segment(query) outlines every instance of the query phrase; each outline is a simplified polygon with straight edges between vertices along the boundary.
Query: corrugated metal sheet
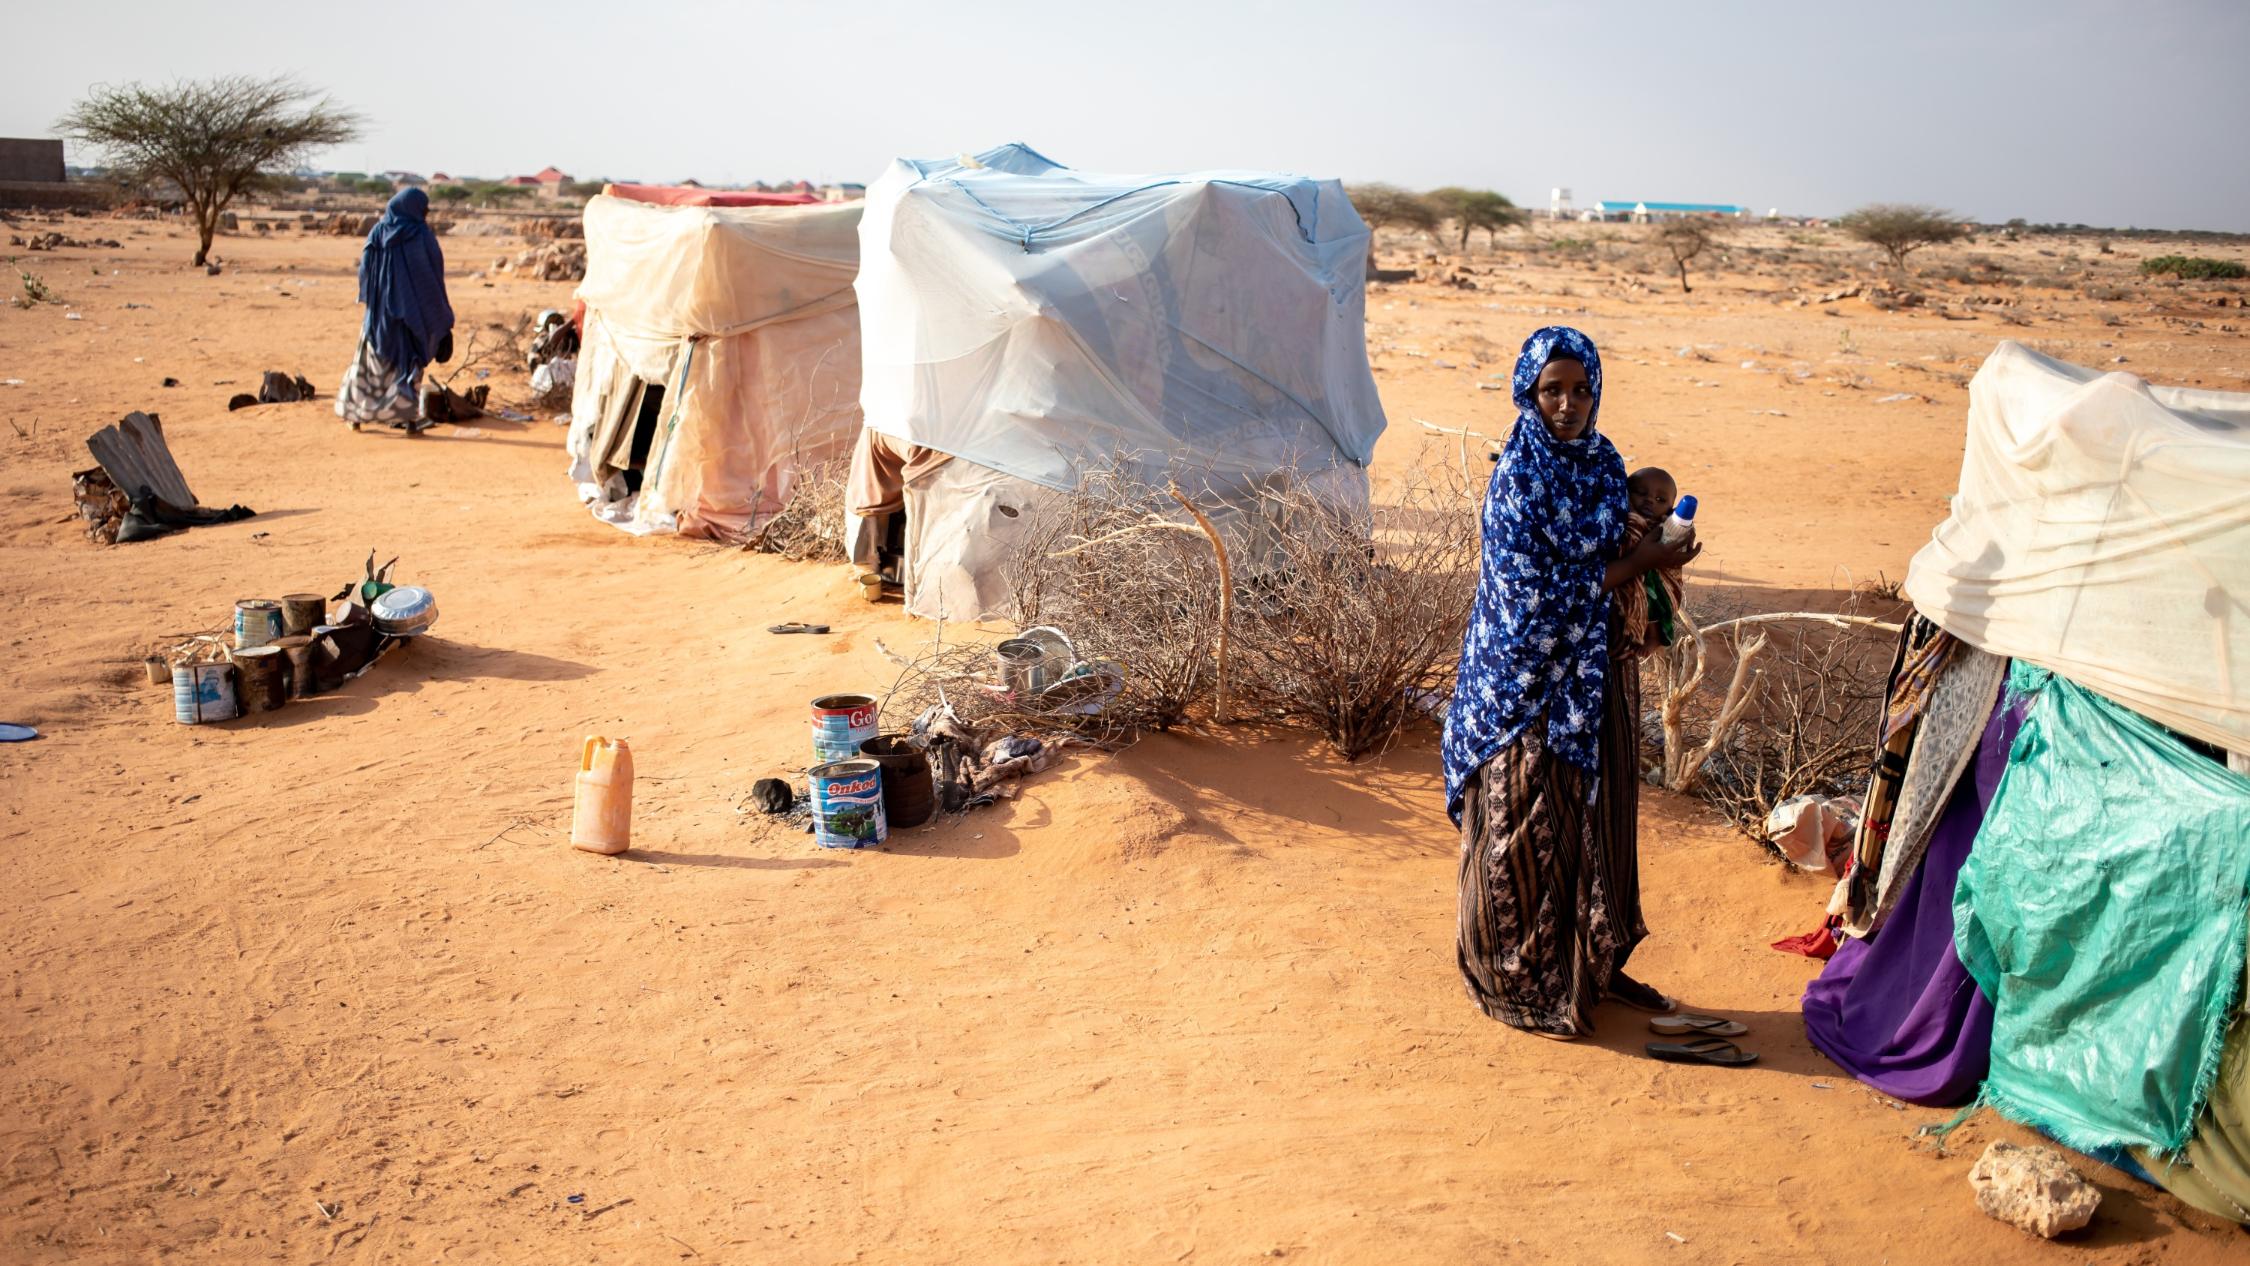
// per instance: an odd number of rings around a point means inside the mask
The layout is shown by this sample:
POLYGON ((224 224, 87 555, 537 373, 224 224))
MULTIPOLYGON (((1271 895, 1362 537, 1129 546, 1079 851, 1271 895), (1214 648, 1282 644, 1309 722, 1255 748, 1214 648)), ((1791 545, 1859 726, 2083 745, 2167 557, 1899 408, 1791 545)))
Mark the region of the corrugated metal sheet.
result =
POLYGON ((159 420, 153 415, 134 411, 116 425, 105 427, 87 440, 88 449, 117 486, 131 496, 148 487, 159 498, 179 508, 192 508, 198 504, 164 439, 159 420))

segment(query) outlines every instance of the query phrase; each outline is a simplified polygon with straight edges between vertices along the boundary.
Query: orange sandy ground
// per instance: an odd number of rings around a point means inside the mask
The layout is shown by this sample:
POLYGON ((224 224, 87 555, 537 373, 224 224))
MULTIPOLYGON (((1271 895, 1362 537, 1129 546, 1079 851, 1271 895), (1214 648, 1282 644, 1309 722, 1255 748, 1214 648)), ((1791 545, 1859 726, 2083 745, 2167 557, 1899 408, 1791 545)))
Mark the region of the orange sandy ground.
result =
MULTIPOLYGON (((1816 923, 1827 885, 1783 871, 1694 802, 1644 799, 1645 978, 1752 1026, 1759 1067, 1729 1072, 1652 1063, 1638 1015, 1605 1009, 1598 1040, 1570 1047, 1519 1037, 1472 1010, 1453 967, 1455 837, 1443 818, 1430 736, 1353 767, 1299 734, 1181 732, 1037 777, 1023 800, 842 854, 758 826, 744 802, 752 778, 803 765, 807 698, 889 681, 874 644, 927 637, 894 608, 857 605, 843 571, 619 533, 588 518, 565 484, 561 429, 547 421, 354 436, 320 403, 224 411, 267 367, 301 371, 330 393, 355 339, 352 240, 223 239, 224 275, 188 271, 178 230, 72 220, 63 231, 124 237, 125 247, 26 256, 69 305, 1 311, 0 465, 0 718, 37 724, 45 738, 0 749, 8 879, 0 911, 0 1258, 11 1262, 302 1261, 1372 1260, 1641 1262, 2244 1261, 2244 1234, 2111 1173, 2100 1220, 2065 1252, 1978 1215, 1963 1179, 1985 1142, 2026 1134, 1983 1115, 1939 1157, 1911 1135, 1946 1113, 1890 1103, 1842 1075, 1804 1042, 1795 1000, 1817 965, 1764 947, 1816 923), (373 548, 441 597, 438 633, 335 695, 227 726, 181 727, 137 661, 171 635, 219 624, 234 598, 339 586, 373 548), (86 434, 133 408, 160 410, 184 471, 205 502, 256 506, 255 520, 107 550, 82 539, 67 494, 86 434), (639 765, 634 852, 601 860, 564 843, 577 745, 591 731, 630 739, 639 765), (829 638, 769 637, 766 624, 811 616, 837 626, 829 638)), ((1630 456, 1667 463, 1707 505, 1699 581, 1757 599, 1898 575, 1941 511, 1959 459, 1964 374, 2004 334, 2164 380, 2243 388, 2250 348, 2197 301, 2160 289, 2118 303, 2033 291, 2034 326, 1770 301, 1785 278, 1744 271, 1677 284, 1521 253, 1477 258, 1483 290, 1392 285, 1370 294, 1370 336, 1392 421, 1379 475, 1414 461, 1426 421, 1504 432, 1507 393, 1478 390, 1532 325, 1567 319, 1597 335, 1609 360, 1604 423, 1630 456)), ((466 278, 516 243, 448 238, 464 327, 565 301, 568 285, 466 278)), ((1985 245, 2028 271, 2053 258, 1985 245)))

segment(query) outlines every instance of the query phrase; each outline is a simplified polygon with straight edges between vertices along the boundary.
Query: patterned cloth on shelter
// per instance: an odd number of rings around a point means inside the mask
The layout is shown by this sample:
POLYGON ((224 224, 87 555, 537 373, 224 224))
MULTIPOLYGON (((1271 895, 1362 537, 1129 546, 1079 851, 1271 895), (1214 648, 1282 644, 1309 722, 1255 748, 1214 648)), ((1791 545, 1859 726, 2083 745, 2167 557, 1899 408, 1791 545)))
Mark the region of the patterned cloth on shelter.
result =
POLYGON ((1597 427, 1602 379, 1598 353, 1589 337, 1565 326, 1535 331, 1525 342, 1512 381, 1519 415, 1490 482, 1482 514, 1483 561, 1442 743, 1448 812, 1459 822, 1463 792, 1474 772, 1536 722, 1545 726, 1545 751, 1591 775, 1596 768, 1612 605, 1603 583, 1606 564, 1616 557, 1628 505, 1622 458, 1597 427), (1568 442, 1553 439, 1535 405, 1534 386, 1551 358, 1577 359, 1585 369, 1594 402, 1585 434, 1568 442))
POLYGON ((2028 700, 2012 697, 1990 705, 1977 742, 1973 767, 1950 789, 1944 814, 1932 833, 1925 858, 1906 883, 1896 911, 1872 940, 1846 939, 1804 994, 1802 1008, 1807 1035, 1813 1045, 1859 1080, 1891 1096, 1923 1105, 1957 1105, 1971 1099, 1988 1068, 1994 1010, 1960 962, 1954 943, 1953 900, 1958 873, 1970 855, 1987 808, 2000 783, 2028 700))
POLYGON ((2080 1150, 2123 1145, 2175 1153, 2187 1143, 2214 1079, 2245 972, 2245 933, 2250 911, 2250 782, 2141 716, 2062 677, 2018 661, 2009 686, 2036 698, 1954 895, 1955 940, 1962 961, 1996 1007, 1991 1069, 1984 1101, 2080 1150))
POLYGON ((1917 613, 1903 628, 1886 698, 1883 723, 1851 863, 1830 904, 1829 913, 1842 919, 1842 930, 1852 936, 1867 936, 1879 927, 1921 859, 1922 852, 1971 758, 2004 676, 2008 661, 1957 641, 1917 613))

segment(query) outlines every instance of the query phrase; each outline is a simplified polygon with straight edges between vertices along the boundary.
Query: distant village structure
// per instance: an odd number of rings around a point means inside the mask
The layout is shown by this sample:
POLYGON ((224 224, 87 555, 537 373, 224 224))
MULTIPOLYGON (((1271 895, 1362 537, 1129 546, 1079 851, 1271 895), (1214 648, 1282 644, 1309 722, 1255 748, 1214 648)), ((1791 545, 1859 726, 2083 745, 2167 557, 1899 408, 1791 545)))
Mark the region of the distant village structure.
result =
MULTIPOLYGON (((1751 207, 1734 204, 1633 200, 1599 200, 1584 208, 1574 206, 1571 188, 1552 187, 1548 218, 1575 221, 1650 223, 1693 218, 1752 219, 1756 214, 1751 207)), ((1764 220, 1781 219, 1778 207, 1765 212, 1764 220)))
POLYGON ((71 182, 65 167, 63 141, 55 138, 0 138, 0 205, 49 207, 94 206, 106 202, 109 192, 102 186, 71 182))

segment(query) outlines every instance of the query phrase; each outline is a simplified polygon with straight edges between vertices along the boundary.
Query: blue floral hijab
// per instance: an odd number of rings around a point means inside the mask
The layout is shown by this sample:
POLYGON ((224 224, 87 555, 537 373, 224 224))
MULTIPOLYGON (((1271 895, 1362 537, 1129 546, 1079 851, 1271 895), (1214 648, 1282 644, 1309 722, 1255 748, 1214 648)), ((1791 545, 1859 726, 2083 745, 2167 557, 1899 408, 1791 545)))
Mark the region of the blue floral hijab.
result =
POLYGON ((1602 385, 1599 357, 1592 340, 1573 328, 1547 326, 1527 338, 1513 376, 1513 395, 1520 414, 1494 471, 1482 512, 1482 568, 1444 732, 1442 749, 1448 811, 1458 824, 1464 786, 1478 768, 1544 716, 1548 751, 1591 774, 1598 768, 1598 743, 1608 656, 1609 596, 1603 585, 1606 563, 1616 556, 1629 506, 1622 459, 1610 441, 1596 430, 1602 385), (1568 442, 1554 440, 1537 407, 1534 386, 1549 361, 1559 357, 1582 362, 1595 403, 1585 434, 1568 442))

